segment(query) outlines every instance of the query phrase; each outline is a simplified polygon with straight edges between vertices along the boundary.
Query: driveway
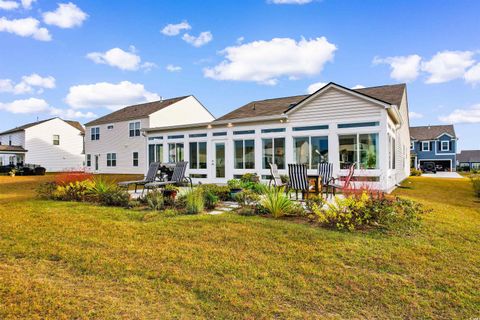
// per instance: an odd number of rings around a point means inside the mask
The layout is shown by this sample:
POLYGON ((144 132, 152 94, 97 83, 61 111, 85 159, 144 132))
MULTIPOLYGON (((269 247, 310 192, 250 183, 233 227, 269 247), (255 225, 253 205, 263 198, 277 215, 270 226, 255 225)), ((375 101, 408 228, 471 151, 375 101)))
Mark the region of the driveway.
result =
POLYGON ((435 174, 430 173, 424 174, 422 174, 422 177, 442 178, 444 178, 460 179, 465 178, 459 174, 455 172, 438 172, 435 174))

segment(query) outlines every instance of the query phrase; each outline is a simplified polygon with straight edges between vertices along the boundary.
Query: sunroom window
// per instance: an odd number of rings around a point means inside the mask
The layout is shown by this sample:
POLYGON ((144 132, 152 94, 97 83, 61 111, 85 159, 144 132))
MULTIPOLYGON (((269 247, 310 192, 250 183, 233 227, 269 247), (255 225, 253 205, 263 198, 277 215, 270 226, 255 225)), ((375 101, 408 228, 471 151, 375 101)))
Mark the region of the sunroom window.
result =
POLYGON ((163 144, 149 144, 149 164, 151 164, 153 162, 163 162, 163 144))
POLYGON ((342 135, 339 136, 339 147, 340 169, 347 169, 354 163, 356 163, 356 169, 378 169, 378 133, 372 134, 364 134, 342 135))
POLYGON ((311 169, 316 169, 319 163, 324 162, 328 162, 328 137, 324 136, 314 137, 298 137, 294 138, 294 152, 295 162, 298 164, 305 164, 311 169))
POLYGON ((255 144, 253 139, 249 140, 234 140, 234 169, 255 169, 255 144))
POLYGON ((173 163, 174 162, 184 161, 184 144, 182 143, 170 143, 169 146, 169 154, 168 152, 169 158, 169 162, 173 163))
POLYGON ((285 138, 266 138, 262 140, 262 151, 263 165, 263 169, 270 169, 269 163, 274 163, 278 165, 278 169, 285 169, 285 138))
POLYGON ((207 167, 207 143, 205 142, 190 142, 189 145, 189 156, 190 168, 193 169, 206 169, 207 167))

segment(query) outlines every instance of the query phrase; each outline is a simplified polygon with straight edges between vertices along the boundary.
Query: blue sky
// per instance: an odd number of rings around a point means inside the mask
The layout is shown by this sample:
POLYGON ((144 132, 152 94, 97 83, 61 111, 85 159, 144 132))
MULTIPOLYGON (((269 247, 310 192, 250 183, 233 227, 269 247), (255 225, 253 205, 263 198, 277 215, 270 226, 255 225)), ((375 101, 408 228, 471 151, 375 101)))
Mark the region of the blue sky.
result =
POLYGON ((0 131, 23 123, 58 115, 84 122, 126 104, 190 94, 194 94, 214 115, 219 116, 252 100, 302 94, 322 83, 333 81, 348 87, 377 85, 407 82, 412 125, 455 123, 461 149, 480 149, 480 36, 479 1, 320 1, 298 0, 187 1, 89 1, 0 0, 0 131), (274 1, 304 3, 278 4, 274 1))

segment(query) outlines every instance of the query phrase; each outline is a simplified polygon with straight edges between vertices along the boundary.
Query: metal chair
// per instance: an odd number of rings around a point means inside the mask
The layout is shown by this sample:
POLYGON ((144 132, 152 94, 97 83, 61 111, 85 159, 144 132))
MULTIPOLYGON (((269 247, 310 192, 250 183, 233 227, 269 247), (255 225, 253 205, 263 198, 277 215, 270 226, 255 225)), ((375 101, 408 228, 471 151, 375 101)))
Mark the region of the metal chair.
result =
POLYGON ((278 167, 277 164, 271 163, 269 163, 270 168, 270 172, 271 176, 269 182, 269 186, 271 186, 273 182, 273 186, 275 187, 284 187, 285 185, 282 180, 280 175, 278 171, 278 167))
POLYGON ((333 178, 333 179, 332 183, 330 183, 329 187, 331 187, 333 196, 335 196, 336 190, 339 189, 344 190, 349 188, 352 182, 353 177, 355 169, 356 163, 354 163, 350 166, 348 174, 345 178, 343 184, 340 183, 340 179, 338 178, 333 178))
POLYGON ((291 189, 295 190, 296 198, 298 201, 298 191, 302 192, 303 199, 308 198, 309 192, 309 182, 307 172, 307 166, 304 164, 288 164, 289 181, 288 185, 288 189, 291 189))
MULTIPOLYGON (((144 186, 144 188, 147 183, 151 183, 155 181, 157 177, 160 164, 159 162, 155 162, 151 163, 147 172, 147 174, 143 180, 118 182, 118 186, 127 188, 131 185, 135 185, 135 194, 137 191, 137 187, 140 185, 144 186)), ((142 195, 143 193, 144 190, 142 190, 142 195)))
POLYGON ((193 183, 191 178, 185 176, 186 169, 189 162, 183 161, 176 163, 174 168, 173 173, 171 180, 167 181, 163 181, 153 182, 145 184, 145 188, 149 189, 153 189, 157 188, 171 184, 175 185, 179 185, 185 182, 185 181, 189 183, 191 187, 193 187, 193 183))

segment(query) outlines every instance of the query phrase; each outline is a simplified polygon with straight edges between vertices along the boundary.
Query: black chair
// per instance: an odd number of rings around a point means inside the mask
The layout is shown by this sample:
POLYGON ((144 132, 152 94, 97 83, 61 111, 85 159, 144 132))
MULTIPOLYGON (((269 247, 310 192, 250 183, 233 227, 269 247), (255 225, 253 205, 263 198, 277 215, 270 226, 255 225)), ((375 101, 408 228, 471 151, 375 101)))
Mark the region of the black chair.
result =
MULTIPOLYGON (((123 187, 127 188, 131 185, 135 185, 135 194, 137 191, 137 187, 141 185, 145 189, 145 185, 149 183, 151 183, 155 181, 157 177, 160 164, 159 162, 154 162, 150 164, 147 174, 143 180, 118 182, 119 187, 123 187)), ((144 190, 142 190, 142 194, 143 192, 144 190)))
POLYGON ((289 181, 288 186, 288 190, 292 189, 295 190, 296 198, 298 201, 298 191, 302 192, 303 199, 308 198, 309 190, 309 183, 307 171, 307 166, 304 164, 288 164, 289 181))
POLYGON ((324 163, 318 163, 318 174, 321 178, 321 182, 322 190, 325 190, 328 195, 328 191, 332 184, 334 184, 335 180, 333 176, 333 163, 322 162, 324 163))
POLYGON ((270 172, 271 176, 270 175, 269 186, 271 186, 273 182, 273 186, 275 187, 284 187, 285 185, 282 180, 280 175, 278 171, 278 167, 277 164, 271 163, 269 163, 270 168, 270 172))
POLYGON ((162 187, 171 184, 176 185, 180 185, 184 183, 184 182, 188 182, 192 188, 193 186, 192 180, 190 177, 186 177, 185 174, 188 163, 189 162, 183 161, 179 162, 177 162, 174 168, 171 180, 166 181, 162 181, 152 182, 145 184, 145 188, 148 189, 153 189, 162 187))

